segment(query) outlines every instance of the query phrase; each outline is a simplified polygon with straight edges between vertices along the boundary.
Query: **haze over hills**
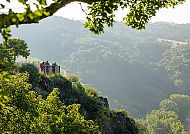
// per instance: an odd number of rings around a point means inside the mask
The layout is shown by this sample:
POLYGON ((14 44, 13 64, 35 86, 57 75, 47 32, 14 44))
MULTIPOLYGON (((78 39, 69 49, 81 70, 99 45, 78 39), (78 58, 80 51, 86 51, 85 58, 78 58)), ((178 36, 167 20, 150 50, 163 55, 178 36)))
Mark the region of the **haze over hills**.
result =
POLYGON ((78 21, 74 21, 58 17, 51 17, 40 22, 40 24, 32 24, 29 26, 25 25, 13 30, 13 37, 18 37, 26 40, 31 51, 31 56, 43 60, 56 61, 67 70, 80 74, 80 77, 84 83, 90 84, 97 88, 104 95, 109 97, 111 108, 125 108, 133 115, 142 117, 143 116, 152 109, 158 107, 161 100, 168 97, 171 93, 182 92, 187 92, 182 89, 189 89, 188 79, 190 78, 188 74, 189 61, 185 58, 189 56, 189 45, 180 44, 176 49, 172 47, 173 43, 171 42, 157 40, 160 39, 164 39, 185 42, 190 42, 190 24, 183 24, 157 23, 149 24, 146 30, 140 31, 136 31, 126 27, 125 25, 119 22, 112 28, 106 28, 105 33, 101 35, 95 35, 84 29, 82 23, 78 21), (174 68, 170 68, 173 62, 179 63, 174 68), (176 76, 176 71, 186 75, 182 75, 176 76), (172 54, 171 55, 171 51, 176 53, 172 54))

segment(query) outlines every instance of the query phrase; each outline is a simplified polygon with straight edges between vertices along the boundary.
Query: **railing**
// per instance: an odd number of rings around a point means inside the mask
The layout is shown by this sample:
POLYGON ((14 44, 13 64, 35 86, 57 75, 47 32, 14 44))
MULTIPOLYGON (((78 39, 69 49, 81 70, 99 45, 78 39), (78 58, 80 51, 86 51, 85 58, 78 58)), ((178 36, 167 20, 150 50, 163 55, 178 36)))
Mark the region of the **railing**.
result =
POLYGON ((41 70, 42 73, 49 74, 60 74, 60 66, 57 66, 45 65, 43 70, 41 70))

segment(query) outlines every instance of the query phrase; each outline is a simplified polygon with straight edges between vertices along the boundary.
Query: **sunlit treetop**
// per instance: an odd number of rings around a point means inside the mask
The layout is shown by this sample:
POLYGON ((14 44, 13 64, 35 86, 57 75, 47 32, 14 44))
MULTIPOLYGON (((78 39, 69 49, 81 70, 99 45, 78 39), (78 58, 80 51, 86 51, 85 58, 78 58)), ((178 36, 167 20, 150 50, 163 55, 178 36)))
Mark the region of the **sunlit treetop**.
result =
POLYGON ((131 27, 135 29, 144 29, 146 25, 149 21, 151 17, 155 16, 158 10, 162 8, 174 7, 179 4, 183 4, 186 0, 50 0, 14 0, 21 4, 25 9, 19 12, 19 13, 10 8, 6 5, 13 3, 13 0, 4 0, 0 2, 0 32, 6 40, 10 35, 10 25, 16 25, 17 27, 22 24, 26 24, 37 23, 44 18, 51 16, 55 13, 61 8, 66 6, 68 4, 74 2, 81 2, 89 4, 88 6, 88 10, 85 12, 87 16, 84 26, 89 29, 96 34, 101 34, 104 30, 104 25, 105 23, 108 27, 112 27, 114 22, 115 12, 120 8, 125 9, 129 9, 129 12, 123 17, 123 21, 127 24, 126 25, 131 27))

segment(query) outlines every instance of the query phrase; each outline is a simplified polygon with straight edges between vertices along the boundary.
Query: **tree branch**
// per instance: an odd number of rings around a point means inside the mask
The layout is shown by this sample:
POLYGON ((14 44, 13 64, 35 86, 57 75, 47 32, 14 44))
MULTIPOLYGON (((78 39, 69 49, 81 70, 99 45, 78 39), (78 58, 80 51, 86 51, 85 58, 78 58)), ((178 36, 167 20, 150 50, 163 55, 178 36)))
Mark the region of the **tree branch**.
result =
MULTIPOLYGON (((39 23, 39 21, 47 17, 51 16, 57 12, 57 11, 63 7, 64 7, 68 4, 74 2, 81 2, 89 4, 93 4, 91 3, 95 2, 99 0, 58 0, 57 2, 53 3, 48 6, 44 8, 44 11, 49 13, 49 15, 42 14, 41 16, 37 16, 33 18, 31 18, 29 17, 27 12, 20 13, 16 13, 12 12, 11 16, 15 15, 13 16, 22 16, 23 14, 24 20, 19 20, 18 18, 16 24, 15 21, 12 20, 12 17, 10 17, 10 14, 0 14, 0 21, 1 19, 3 20, 3 24, 2 24, 1 28, 6 28, 12 25, 30 24, 35 23, 39 23)), ((36 11, 32 12, 33 13, 36 11)))
POLYGON ((113 26, 114 18, 115 14, 113 13, 118 10, 119 7, 124 8, 129 8, 130 12, 126 14, 126 16, 122 19, 125 21, 126 25, 136 29, 144 29, 146 25, 149 21, 151 17, 156 15, 157 11, 161 9, 161 8, 174 7, 179 4, 181 4, 186 0, 167 0, 159 1, 155 2, 150 0, 149 1, 141 0, 57 0, 57 1, 49 5, 43 6, 46 4, 39 3, 38 7, 37 7, 36 11, 31 11, 30 7, 31 6, 27 4, 23 4, 26 6, 26 11, 21 13, 16 13, 11 10, 9 10, 8 14, 0 14, 0 32, 3 36, 4 39, 8 39, 9 36, 10 38, 10 27, 11 25, 15 25, 17 26, 22 24, 26 24, 37 23, 41 20, 48 17, 53 15, 54 14, 60 9, 70 3, 75 2, 81 2, 85 3, 90 4, 89 8, 88 9, 89 12, 87 16, 87 20, 85 24, 85 28, 89 28, 93 33, 99 34, 103 32, 104 28, 104 24, 106 24, 110 27, 113 26))

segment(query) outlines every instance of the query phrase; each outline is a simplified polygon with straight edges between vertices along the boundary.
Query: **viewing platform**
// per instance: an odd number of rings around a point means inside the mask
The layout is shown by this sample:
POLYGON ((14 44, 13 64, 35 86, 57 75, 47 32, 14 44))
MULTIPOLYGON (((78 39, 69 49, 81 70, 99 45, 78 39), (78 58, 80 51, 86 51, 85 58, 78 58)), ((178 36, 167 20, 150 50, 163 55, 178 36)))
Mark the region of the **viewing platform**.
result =
POLYGON ((45 64, 44 69, 39 70, 42 72, 40 73, 49 74, 60 74, 60 66, 59 66, 46 65, 45 64))
MULTIPOLYGON (((34 62, 30 61, 24 61, 23 63, 23 59, 22 61, 17 61, 16 64, 20 67, 24 64, 32 64, 37 67, 40 73, 45 74, 51 75, 52 74, 60 74, 61 72, 61 66, 57 65, 55 61, 53 64, 45 63, 47 62, 34 61, 36 62, 32 61, 34 62), (45 65, 48 64, 50 65, 45 65)), ((66 74, 66 72, 64 69, 64 73, 62 69, 62 73, 66 74)))

